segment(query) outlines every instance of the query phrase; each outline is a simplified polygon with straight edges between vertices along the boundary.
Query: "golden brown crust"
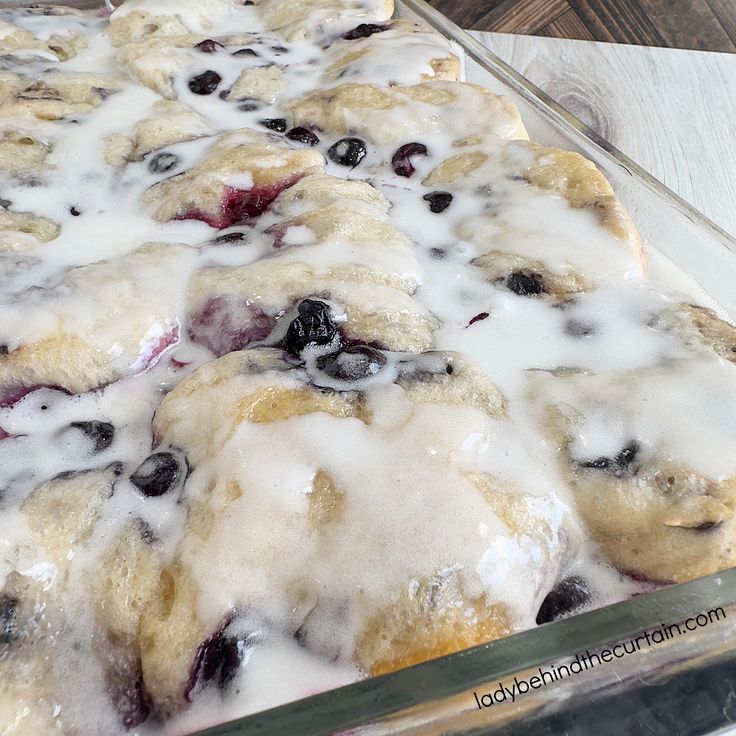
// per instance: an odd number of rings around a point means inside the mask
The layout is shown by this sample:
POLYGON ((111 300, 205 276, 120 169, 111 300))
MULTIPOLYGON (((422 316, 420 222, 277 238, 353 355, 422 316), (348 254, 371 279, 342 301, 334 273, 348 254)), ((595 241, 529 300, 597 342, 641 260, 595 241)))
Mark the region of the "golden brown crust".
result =
POLYGON ((92 74, 52 72, 44 75, 42 80, 29 80, 16 75, 5 72, 0 74, 0 117, 17 115, 30 114, 42 120, 58 120, 68 115, 87 112, 99 106, 109 94, 121 88, 122 80, 112 75, 96 75, 92 74))
POLYGON ((600 223, 617 238, 631 242, 641 252, 641 243, 633 221, 617 199, 608 181, 592 162, 577 153, 543 146, 534 143, 517 141, 505 148, 488 148, 482 136, 475 136, 456 143, 456 147, 460 152, 448 158, 435 168, 423 181, 426 186, 450 185, 463 183, 475 172, 479 173, 484 165, 500 166, 509 177, 532 184, 542 190, 558 194, 566 199, 570 206, 577 209, 588 209, 594 212, 600 223))
POLYGON ((736 326, 719 318, 714 310, 693 304, 681 304, 680 308, 702 339, 706 346, 719 356, 736 364, 736 326))
POLYGON ((590 290, 593 286, 591 282, 580 274, 569 268, 563 272, 556 273, 550 272, 542 261, 527 258, 519 255, 493 250, 472 260, 472 264, 481 270, 488 281, 497 285, 508 288, 509 278, 519 274, 533 278, 542 286, 542 290, 534 297, 556 302, 562 302, 577 294, 590 290))
POLYGON ((455 574, 420 580, 398 596, 393 603, 376 614, 368 623, 358 638, 355 657, 362 670, 373 676, 384 674, 506 636, 513 633, 510 613, 503 604, 487 602, 483 597, 468 596, 463 590, 461 582, 455 574))
POLYGON ((380 143, 405 143, 407 135, 420 135, 435 128, 440 110, 443 120, 450 120, 458 131, 457 137, 468 135, 470 129, 493 133, 506 138, 526 138, 527 135, 515 106, 508 99, 493 94, 482 86, 461 82, 430 81, 415 85, 390 87, 382 87, 370 84, 344 84, 332 89, 315 91, 290 104, 290 109, 296 125, 313 126, 332 135, 357 134, 380 143), (404 121, 408 115, 412 117, 413 128, 411 133, 398 124, 396 115, 404 121), (434 115, 430 114, 431 107, 438 112, 434 115), (395 109, 396 116, 390 114, 395 109))
POLYGON ((682 582, 736 565, 736 549, 732 542, 736 528, 736 478, 715 480, 650 450, 632 449, 632 462, 619 470, 587 466, 573 458, 567 418, 559 409, 549 409, 548 423, 559 440, 559 455, 561 468, 574 493, 576 507, 604 556, 623 572, 654 582, 682 582))

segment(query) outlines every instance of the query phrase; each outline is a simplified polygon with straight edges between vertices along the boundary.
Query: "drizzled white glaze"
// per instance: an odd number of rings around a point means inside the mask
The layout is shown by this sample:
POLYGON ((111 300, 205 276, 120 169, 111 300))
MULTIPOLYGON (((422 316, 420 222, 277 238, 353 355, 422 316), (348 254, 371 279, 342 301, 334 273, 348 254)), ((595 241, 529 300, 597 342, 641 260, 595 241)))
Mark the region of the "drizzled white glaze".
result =
MULTIPOLYGON (((117 531, 134 517, 147 522, 168 555, 180 554, 200 583, 199 614, 213 628, 229 607, 254 607, 264 642, 250 650, 226 699, 211 689, 164 727, 148 724, 134 732, 179 733, 272 706, 362 677, 348 653, 362 624, 413 577, 454 566, 472 570, 477 589, 510 606, 518 628, 532 627, 538 606, 561 572, 583 571, 601 604, 625 598, 640 588, 601 563, 577 520, 558 464, 556 443, 540 430, 535 375, 564 368, 597 374, 583 388, 616 405, 643 442, 665 448, 671 457, 718 479, 736 474, 735 370, 699 348, 688 348, 676 333, 653 329, 651 318, 679 302, 704 298, 674 267, 655 259, 654 277, 644 273, 632 249, 602 227, 592 212, 572 209, 562 197, 540 192, 490 167, 483 175, 484 188, 447 187, 455 196, 445 213, 430 213, 422 181, 478 123, 461 95, 450 111, 413 107, 395 115, 390 134, 366 135, 366 158, 353 170, 327 160, 327 174, 370 181, 392 204, 391 212, 349 199, 349 207, 392 224, 413 243, 316 242, 308 226, 291 224, 276 250, 269 227, 307 211, 297 201, 242 228, 244 240, 229 244, 212 242, 221 233, 194 219, 156 224, 139 202, 150 185, 197 164, 218 132, 244 128, 266 131, 260 120, 289 117, 288 103, 318 89, 343 83, 417 84, 432 73, 431 61, 450 52, 444 40, 394 29, 352 42, 335 37, 362 22, 384 20, 380 2, 343 14, 313 9, 305 35, 289 21, 274 21, 267 8, 244 7, 229 1, 129 0, 112 17, 120 19, 135 11, 174 17, 199 38, 253 32, 258 56, 231 55, 238 45, 207 54, 187 46, 152 53, 137 68, 170 72, 170 96, 188 105, 205 120, 189 140, 164 147, 177 158, 176 168, 164 174, 149 171, 152 154, 114 167, 105 160, 105 143, 112 136, 134 137, 137 124, 153 115, 160 95, 125 75, 105 34, 107 21, 79 15, 50 16, 0 11, 0 49, 13 24, 44 42, 54 33, 84 32, 89 44, 62 65, 40 51, 15 52, 5 60, 8 70, 36 79, 54 62, 64 71, 119 75, 121 88, 92 111, 51 123, 24 116, 0 119, 2 130, 24 130, 50 148, 36 187, 0 174, 0 195, 14 210, 52 219, 62 226, 58 238, 20 253, 0 253, 0 343, 10 349, 55 335, 62 322, 111 358, 122 379, 77 397, 42 387, 0 413, 0 505, 0 584, 13 569, 49 583, 63 574, 58 562, 39 549, 20 506, 33 488, 65 471, 95 469, 120 461, 125 469, 89 540, 66 562, 77 616, 67 640, 60 636, 61 660, 97 674, 99 665, 89 650, 94 618, 86 581, 117 531), (314 413, 271 424, 243 424, 215 457, 201 459, 187 484, 187 499, 198 499, 210 478, 229 476, 249 491, 219 529, 225 542, 200 549, 182 537, 187 509, 173 497, 141 499, 126 478, 151 451, 151 419, 165 394, 213 356, 181 330, 177 342, 150 364, 151 346, 177 322, 187 323, 187 281, 204 266, 242 266, 265 257, 311 265, 316 273, 354 263, 400 277, 421 305, 440 320, 435 348, 460 352, 478 364, 507 398, 507 417, 490 418, 476 408, 427 404, 412 408, 401 388, 389 383, 371 391, 373 425, 314 413), (284 618, 287 582, 305 568, 335 598, 350 599, 358 586, 364 595, 336 635, 328 619, 321 634, 337 640, 342 656, 334 663, 298 644, 271 622, 284 618), (563 305, 522 297, 486 279, 472 261, 492 249, 544 262, 551 273, 578 272, 598 287, 563 305), (461 474, 466 467, 487 472, 507 491, 526 494, 534 511, 552 530, 544 542, 508 529, 461 474), (253 109, 188 89, 191 76, 213 69, 223 78, 218 91, 228 91, 243 71, 272 63, 282 72, 279 92, 253 109), (318 467, 327 470, 349 499, 341 526, 320 549, 305 525, 306 492, 318 467), (417 140, 428 146, 428 156, 412 158, 417 173, 410 179, 393 174, 388 163, 398 144, 417 140), (113 446, 96 455, 72 421, 111 421, 116 432, 113 446), (165 254, 141 265, 135 252, 145 242, 163 243, 165 254), (101 315, 100 295, 118 277, 121 296, 101 315), (332 67, 350 50, 369 49, 340 72, 332 67), (630 391, 630 371, 645 371, 644 385, 630 391), (294 539, 284 540, 281 514, 291 517, 294 539), (570 335, 570 322, 588 324, 586 335, 570 335), (79 268, 98 263, 91 279, 79 279, 79 268), (692 432, 681 431, 684 416, 697 416, 692 432), (76 641, 88 642, 73 656, 76 641)), ((572 451, 588 459, 617 452, 626 438, 610 415, 593 411, 579 429, 572 451)), ((99 712, 113 734, 115 713, 99 687, 60 702, 61 716, 82 734, 96 733, 99 712)), ((546 403, 566 403, 571 384, 543 380, 546 403)), ((253 178, 244 171, 226 184, 248 190, 253 178)), ((318 131, 322 153, 341 136, 318 131)), ((354 288, 369 307, 373 292, 363 284, 354 288)), ((497 134, 514 138, 520 131, 509 122, 497 134)), ((299 148, 278 135, 279 144, 299 148)))

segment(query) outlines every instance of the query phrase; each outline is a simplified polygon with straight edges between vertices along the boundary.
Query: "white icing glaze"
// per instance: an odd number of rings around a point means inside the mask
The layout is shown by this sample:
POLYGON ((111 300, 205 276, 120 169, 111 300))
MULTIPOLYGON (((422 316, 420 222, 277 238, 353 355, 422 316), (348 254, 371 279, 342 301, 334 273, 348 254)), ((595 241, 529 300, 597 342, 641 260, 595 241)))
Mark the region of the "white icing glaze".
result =
MULTIPOLYGON (((14 212, 28 212, 60 223, 59 237, 42 244, 26 234, 27 251, 0 254, 0 343, 9 350, 56 335, 61 324, 106 354, 123 379, 77 397, 40 387, 0 413, 0 584, 15 570, 54 590, 65 579, 68 614, 59 659, 65 673, 80 668, 88 681, 105 679, 89 643, 96 631, 87 581, 122 525, 138 517, 149 526, 168 559, 177 556, 191 567, 199 584, 198 613, 211 629, 230 607, 257 609, 265 641, 249 651, 226 698, 211 689, 165 726, 141 726, 132 733, 178 733, 272 706, 363 677, 349 657, 361 626, 412 581, 448 569, 464 569, 475 592, 509 605, 517 628, 532 626, 538 606, 562 569, 585 575, 602 605, 642 590, 601 563, 577 520, 558 464, 557 447, 535 419, 548 402, 582 411, 572 451, 583 460, 616 453, 630 436, 718 481, 736 475, 736 370, 672 331, 653 329, 652 317, 705 296, 676 267, 651 252, 647 274, 632 247, 602 227, 596 215, 509 177, 491 164, 455 188, 447 211, 431 213, 420 181, 455 151, 456 138, 486 130, 465 89, 448 109, 420 102, 392 112, 388 133, 366 134, 366 158, 352 169, 327 160, 328 175, 372 182, 392 207, 341 197, 333 203, 397 228, 407 239, 319 241, 307 225, 291 224, 275 248, 272 227, 315 209, 308 196, 220 233, 195 219, 155 223, 139 202, 150 185, 199 164, 218 133, 247 128, 266 130, 259 120, 284 118, 290 128, 289 102, 341 82, 414 85, 433 73, 431 62, 450 53, 446 41, 402 28, 351 41, 338 36, 360 23, 386 20, 383 3, 310 6, 307 25, 294 24, 273 0, 252 7, 225 0, 127 0, 111 17, 122 22, 135 10, 175 18, 200 39, 242 32, 256 34, 253 41, 206 53, 190 47, 162 47, 121 66, 105 34, 106 20, 73 14, 60 17, 0 10, 0 47, 16 26, 44 42, 53 34, 84 33, 88 44, 63 64, 38 49, 15 51, 2 62, 8 71, 41 80, 51 61, 63 71, 116 75, 120 88, 94 109, 51 122, 23 115, 0 119, 2 134, 15 130, 44 143, 47 153, 34 187, 0 171, 0 195, 14 212), (190 276, 206 266, 239 267, 266 258, 310 266, 317 275, 355 264, 400 279, 412 295, 364 282, 334 287, 335 321, 346 320, 339 295, 354 297, 368 311, 411 304, 440 320, 434 348, 459 352, 476 363, 507 399, 507 416, 492 418, 467 405, 411 404, 396 384, 399 358, 392 357, 382 379, 352 386, 370 396, 373 424, 314 413, 268 424, 242 423, 214 457, 198 456, 184 498, 204 498, 208 480, 231 479, 247 490, 217 527, 222 542, 201 547, 191 535, 182 539, 188 508, 175 497, 141 498, 126 478, 151 451, 151 420, 164 395, 213 356, 182 332, 153 366, 149 355, 173 325, 187 326, 190 276), (124 472, 89 538, 63 565, 40 546, 20 506, 35 487, 60 473, 105 467, 121 461, 124 472), (161 98, 125 72, 167 72, 167 95, 188 105, 201 117, 180 118, 185 140, 161 147, 178 161, 168 173, 149 170, 155 152, 110 164, 104 146, 112 136, 135 137, 161 98), (487 279, 472 260, 493 251, 542 262, 548 274, 580 273, 596 287, 566 303, 523 297, 487 279), (299 645, 284 629, 298 617, 286 592, 305 569, 313 579, 310 595, 353 601, 340 629, 327 617, 319 633, 341 650, 335 663, 299 645), (190 78, 211 69, 223 78, 217 92, 229 90, 244 71, 272 64, 281 72, 280 89, 249 111, 238 101, 191 93, 190 78), (531 513, 549 525, 547 538, 510 530, 463 475, 467 469, 489 473, 505 491, 523 495, 531 513), (318 468, 328 472, 347 499, 342 522, 321 547, 306 521, 307 492, 318 468), (95 419, 115 425, 115 441, 99 454, 71 423, 95 419), (388 164, 399 142, 426 144, 429 155, 411 158, 417 172, 410 178, 395 175, 388 164), (584 372, 572 381, 555 381, 546 373, 563 367, 584 372), (165 244, 149 259, 138 250, 146 241, 165 244), (213 237, 243 231, 244 240, 217 244, 213 237), (366 51, 342 69, 332 67, 352 51, 366 51), (587 325, 582 334, 571 334, 571 323, 587 325), (232 55, 239 48, 252 48, 258 55, 232 55)), ((64 695, 59 718, 82 734, 123 732, 107 696, 99 686, 64 695)), ((501 139, 522 136, 517 125, 502 116, 488 149, 528 165, 528 148, 501 139)), ((253 171, 241 171, 223 183, 243 191, 253 187, 253 171)), ((284 303, 275 334, 284 335, 294 305, 284 303)), ((322 153, 342 135, 317 130, 322 153)), ((359 131, 383 115, 352 120, 359 131)), ((297 149, 302 145, 277 136, 278 144, 297 149)))

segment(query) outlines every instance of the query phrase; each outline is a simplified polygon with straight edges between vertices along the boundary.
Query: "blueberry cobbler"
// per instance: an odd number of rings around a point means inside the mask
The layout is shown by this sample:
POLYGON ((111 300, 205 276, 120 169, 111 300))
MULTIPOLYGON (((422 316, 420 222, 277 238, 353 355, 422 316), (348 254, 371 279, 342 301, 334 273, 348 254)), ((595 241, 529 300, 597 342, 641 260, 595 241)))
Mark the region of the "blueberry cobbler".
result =
POLYGON ((373 675, 382 674, 736 563, 736 330, 691 280, 646 247, 603 175, 581 155, 531 143, 514 104, 462 79, 460 55, 445 39, 393 16, 392 0, 129 0, 109 16, 61 8, 0 10, 0 733, 8 735, 181 734, 373 675))

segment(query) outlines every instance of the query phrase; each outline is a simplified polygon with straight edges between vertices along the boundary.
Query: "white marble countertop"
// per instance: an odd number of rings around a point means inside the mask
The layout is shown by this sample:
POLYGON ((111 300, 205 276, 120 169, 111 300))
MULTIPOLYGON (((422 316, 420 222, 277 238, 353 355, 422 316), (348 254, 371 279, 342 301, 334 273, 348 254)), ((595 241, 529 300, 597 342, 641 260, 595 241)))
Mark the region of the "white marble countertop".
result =
POLYGON ((505 34, 471 32, 482 42, 600 134, 731 234, 736 235, 736 54, 679 50, 505 34))

